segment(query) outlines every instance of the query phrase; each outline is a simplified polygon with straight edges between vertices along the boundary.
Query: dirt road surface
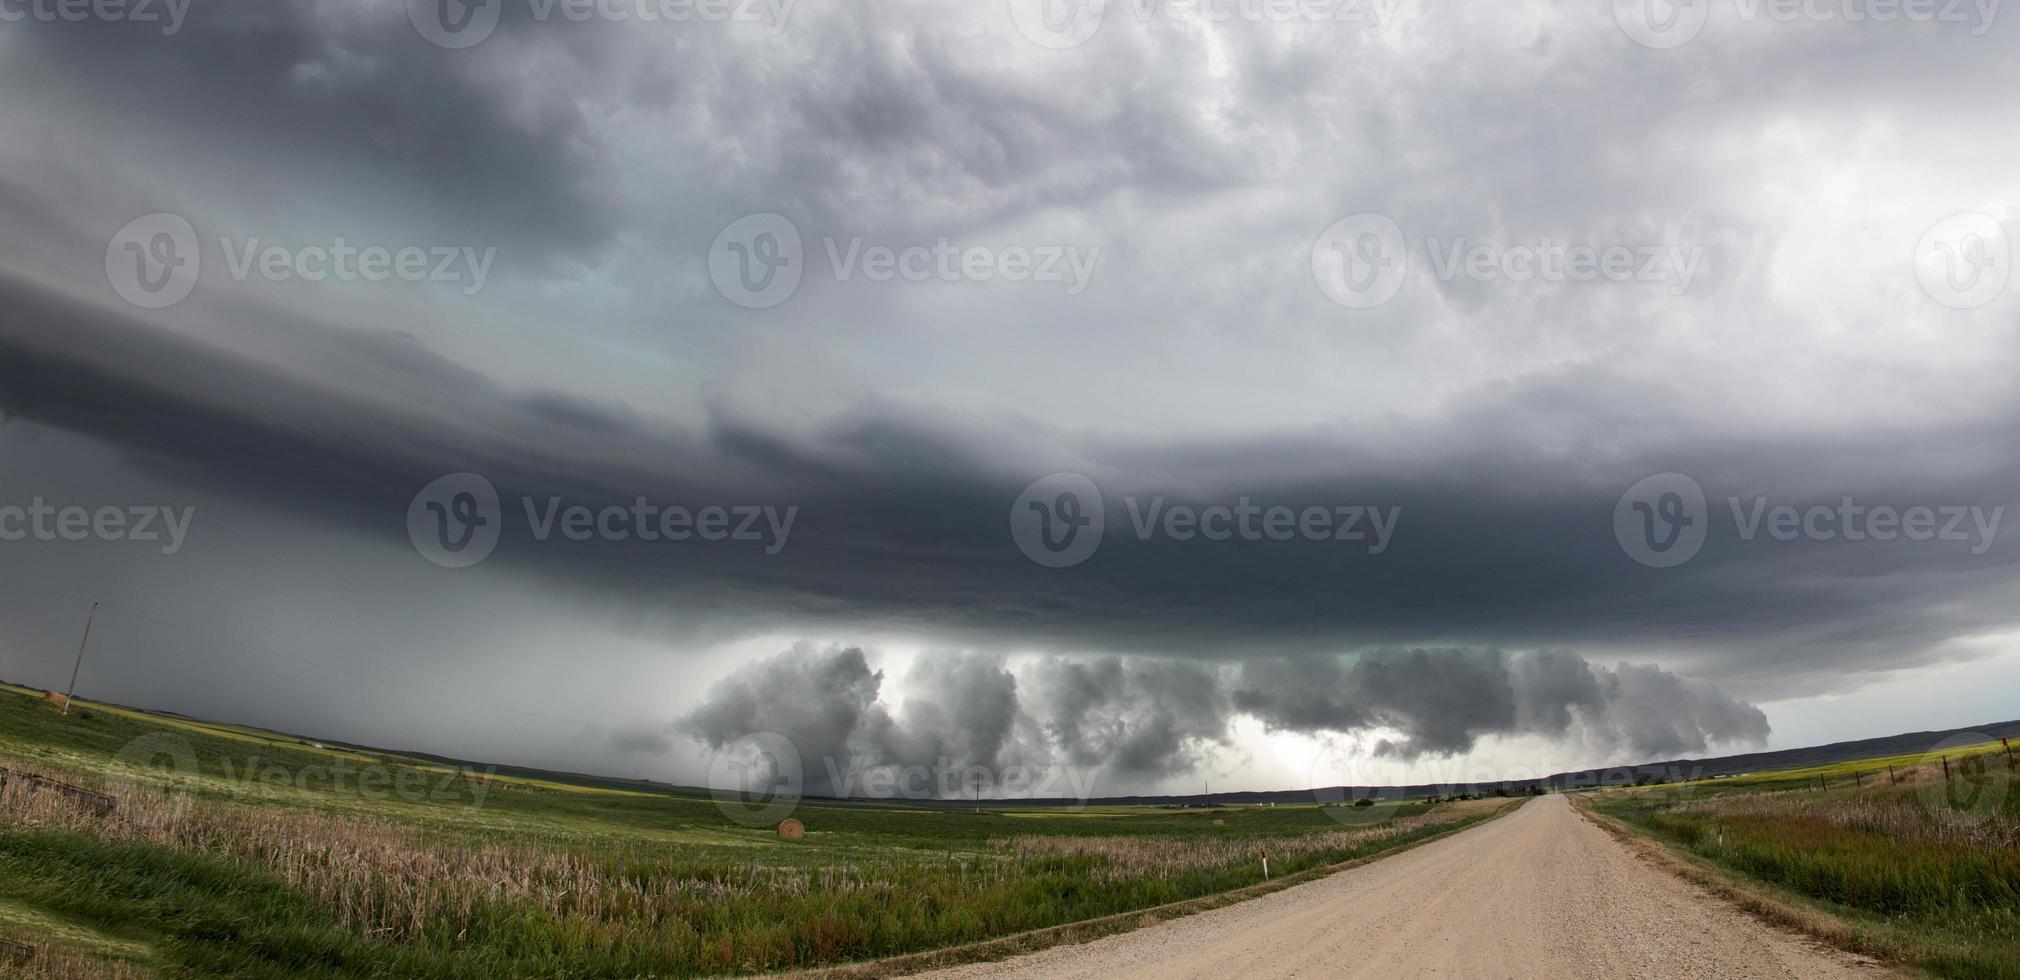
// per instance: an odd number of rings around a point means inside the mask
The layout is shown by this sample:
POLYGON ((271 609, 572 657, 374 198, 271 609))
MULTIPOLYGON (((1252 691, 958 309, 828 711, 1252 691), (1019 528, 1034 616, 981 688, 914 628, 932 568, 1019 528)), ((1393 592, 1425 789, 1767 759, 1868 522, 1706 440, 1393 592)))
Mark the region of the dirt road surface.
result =
POLYGON ((1631 854, 1620 842, 1575 813, 1560 795, 1532 800, 1513 814, 1401 854, 1243 903, 1078 945, 928 974, 933 977, 1130 978, 1310 977, 1315 978, 1823 978, 1896 976, 1882 968, 1776 929, 1631 854))

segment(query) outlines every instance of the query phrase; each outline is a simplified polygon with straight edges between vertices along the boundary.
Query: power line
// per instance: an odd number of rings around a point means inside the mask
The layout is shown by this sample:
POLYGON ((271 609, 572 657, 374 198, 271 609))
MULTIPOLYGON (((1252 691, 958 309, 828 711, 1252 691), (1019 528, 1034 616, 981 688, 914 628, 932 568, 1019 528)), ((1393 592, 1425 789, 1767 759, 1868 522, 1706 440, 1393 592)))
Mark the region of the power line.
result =
POLYGON ((479 708, 539 719, 576 728, 581 726, 581 722, 519 708, 482 701, 446 692, 391 680, 285 653, 217 634, 160 616, 81 595, 0 578, 0 584, 95 606, 100 605, 138 619, 146 620, 260 655, 403 691, 479 708))
POLYGON ((88 644, 91 629, 101 603, 93 602, 89 612, 64 698, 62 713, 67 716, 71 702, 74 698, 75 689, 81 666, 88 644))

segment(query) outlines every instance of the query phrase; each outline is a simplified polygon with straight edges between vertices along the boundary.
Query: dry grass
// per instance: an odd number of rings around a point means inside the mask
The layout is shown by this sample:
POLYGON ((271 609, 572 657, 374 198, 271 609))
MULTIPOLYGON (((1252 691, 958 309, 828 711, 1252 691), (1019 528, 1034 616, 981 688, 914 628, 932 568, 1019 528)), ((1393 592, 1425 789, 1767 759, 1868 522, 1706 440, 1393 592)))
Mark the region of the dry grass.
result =
POLYGON ((1697 785, 1598 794, 1589 800, 1596 810, 1652 835, 1703 865, 1769 889, 1740 889, 1760 897, 1742 903, 1855 951, 1871 953, 1942 976, 2020 979, 2020 781, 2002 753, 1980 753, 1933 764, 1896 765, 1894 776, 1868 773, 1862 783, 1828 787, 1785 778, 1772 787, 1697 785))
POLYGON ((24 980, 151 980, 155 974, 150 970, 134 964, 96 958, 57 946, 35 947, 33 956, 23 958, 8 950, 0 950, 0 978, 24 980))
POLYGON ((1768 890, 1702 860, 1694 861, 1652 839, 1637 833, 1622 821, 1594 811, 1586 800, 1573 796, 1575 810, 1647 860, 1737 906, 1760 919, 1819 940, 1847 952, 1876 956, 1890 951, 1877 950, 1844 921, 1811 907, 1784 900, 1768 890))
MULTIPOLYGON (((1021 815, 843 808, 809 810, 819 825, 797 843, 732 827, 705 801, 597 788, 510 785, 478 810, 464 798, 368 798, 336 784, 303 786, 299 773, 324 764, 321 755, 276 747, 273 759, 236 761, 237 743, 190 735, 192 759, 170 775, 102 757, 104 747, 160 733, 125 716, 82 711, 66 722, 38 707, 10 712, 0 703, 0 763, 118 797, 102 811, 23 779, 0 791, 0 840, 23 906, 144 942, 164 970, 227 973, 281 964, 314 966, 331 975, 427 977, 697 975, 815 967, 1042 934, 1064 924, 1121 921, 1211 896, 1231 897, 1263 882, 1254 851, 1269 846, 1273 885, 1325 865, 1416 842, 1437 832, 1412 804, 1403 829, 1341 828, 1310 807, 1199 815, 1133 810, 1089 820, 1061 814, 1041 822, 1052 833, 1113 835, 1124 840, 1049 848, 1010 843, 1039 829, 1021 815), (1151 858, 1112 862, 1135 840, 1151 858)), ((1461 815, 1440 806, 1438 820, 1461 815)))
POLYGON ((1869 831, 1896 839, 1915 840, 1973 848, 2020 848, 2020 813, 2009 807, 1958 807, 1930 805, 1930 800, 1943 801, 1949 792, 1998 792, 1990 780, 2004 778, 2004 773, 1986 773, 1981 760, 1975 771, 1965 772, 1961 762, 1948 787, 1940 766, 1926 765, 1898 771, 1894 781, 1884 776, 1869 779, 1863 787, 1824 794, 1806 789, 1725 794, 1683 801, 1663 807, 1661 812, 1717 818, 1751 818, 1780 821, 1802 819, 1819 821, 1843 829, 1869 831))
POLYGON ((628 870, 621 862, 535 848, 432 841, 412 829, 389 823, 199 800, 163 791, 136 790, 123 793, 111 811, 101 812, 54 793, 34 791, 15 783, 0 790, 0 823, 21 828, 76 833, 102 841, 143 844, 216 856, 276 876, 334 910, 339 922, 369 936, 397 942, 466 935, 487 908, 504 904, 536 909, 552 917, 627 922, 651 930, 685 929, 682 919, 693 906, 761 893, 776 896, 804 895, 816 888, 841 889, 874 885, 862 875, 822 877, 818 872, 755 866, 739 877, 682 875, 648 863, 628 870))
POLYGON ((1427 826, 1462 819, 1467 813, 1454 806, 1373 826, 1292 836, 1248 837, 1222 835, 1199 837, 1063 836, 1020 835, 1003 843, 1019 859, 1044 856, 1094 856, 1104 859, 1088 871, 1095 881, 1121 881, 1168 878, 1175 875, 1257 861, 1264 851, 1282 867, 1313 856, 1328 856, 1357 851, 1375 842, 1411 833, 1427 826))
POLYGON ((793 980, 880 980, 966 964, 997 961, 1062 945, 1082 943, 1245 901, 1369 863, 1468 829, 1475 821, 1510 814, 1520 805, 1520 800, 1496 799, 1472 801, 1458 806, 1447 806, 1412 824, 1418 831, 1431 831, 1395 847, 1331 865, 1320 866, 1208 896, 927 952, 888 958, 865 963, 799 971, 782 975, 793 980))
POLYGON ((668 857, 646 850, 618 853, 480 840, 392 822, 194 797, 158 787, 121 787, 116 804, 104 810, 18 781, 0 789, 0 830, 69 834, 104 842, 199 854, 275 877, 330 911, 339 926, 374 940, 437 951, 513 947, 534 941, 530 928, 557 950, 643 957, 624 963, 665 964, 680 973, 807 965, 927 946, 982 938, 1254 885, 1257 850, 1266 847, 1279 877, 1379 850, 1472 814, 1470 808, 1449 807, 1379 826, 1290 835, 1058 837, 1018 836, 956 860, 904 852, 816 867, 668 857), (911 931, 885 937, 886 922, 911 931))

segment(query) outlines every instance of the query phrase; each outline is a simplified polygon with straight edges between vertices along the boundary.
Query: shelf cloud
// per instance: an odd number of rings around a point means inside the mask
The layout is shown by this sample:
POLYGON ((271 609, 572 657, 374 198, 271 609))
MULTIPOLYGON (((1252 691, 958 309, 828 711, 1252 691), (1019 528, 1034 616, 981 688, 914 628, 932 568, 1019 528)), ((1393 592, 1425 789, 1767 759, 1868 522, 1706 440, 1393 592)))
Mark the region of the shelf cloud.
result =
POLYGON ((1104 766, 1150 786, 1257 749, 1252 732, 1352 735, 1398 767, 1536 738, 1607 756, 1692 753, 1765 739, 1775 704, 1910 677, 1969 691, 1952 667, 2007 654, 2019 569, 2004 508, 2020 505, 2019 293, 1996 263, 1944 267, 1945 256, 1994 256, 2020 217, 2020 107, 1957 98, 2011 76, 2012 25, 1712 23, 1684 44, 1653 48, 1603 5, 1385 6, 1377 23, 1309 24, 1112 16, 1086 36, 1036 38, 997 4, 776 4, 760 21, 617 22, 508 4, 472 45, 446 44, 399 3, 191 4, 175 27, 108 19, 8 25, 1 42, 0 273, 0 507, 197 507, 175 556, 26 533, 0 550, 0 602, 33 626, 0 650, 0 672, 33 683, 60 672, 76 600, 136 611, 100 635, 104 692, 202 714, 345 727, 595 770, 614 746, 663 777, 693 780, 708 749, 757 729, 899 765, 940 758, 1104 766), (432 260, 484 256, 481 280, 432 260))
MULTIPOLYGON (((1713 745, 1760 747, 1770 732, 1764 713, 1705 682, 1646 665, 1596 666, 1569 652, 1452 649, 1383 651, 1352 659, 1260 660, 1229 667, 1142 657, 1045 658, 1014 666, 997 657, 958 653, 922 656, 905 679, 902 704, 884 696, 884 677, 858 648, 803 645, 742 666, 713 685, 701 703, 645 745, 663 752, 666 738, 686 736, 717 752, 759 735, 781 735, 797 754, 808 792, 826 795, 846 790, 834 775, 884 767, 975 769, 1074 767, 1104 774, 1131 785, 1199 772, 1210 752, 1231 747, 1237 716, 1255 718, 1271 730, 1316 735, 1375 736, 1373 753, 1407 759, 1469 752, 1482 737, 1578 737, 1594 751, 1652 759, 1703 752, 1713 745)), ((627 734, 617 745, 639 749, 640 737, 627 734)))

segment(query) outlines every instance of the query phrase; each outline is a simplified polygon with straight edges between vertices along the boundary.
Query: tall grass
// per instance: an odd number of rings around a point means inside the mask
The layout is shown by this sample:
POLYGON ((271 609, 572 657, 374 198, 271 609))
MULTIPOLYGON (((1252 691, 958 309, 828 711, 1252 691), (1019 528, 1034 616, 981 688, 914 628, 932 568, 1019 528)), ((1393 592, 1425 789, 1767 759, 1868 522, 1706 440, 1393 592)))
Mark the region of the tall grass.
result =
POLYGON ((1941 763, 1917 765, 1862 777, 1852 785, 1748 790, 1707 784, 1673 790, 1620 792, 1604 796, 1600 807, 1726 867, 1824 904, 1867 930, 1867 941, 1939 974, 1960 977, 2020 978, 2020 781, 2002 754, 1981 753, 1952 758, 1947 774, 1941 763))
POLYGON ((28 958, 20 958, 11 953, 0 952, 0 977, 9 980, 149 980, 155 975, 153 971, 139 965, 96 957, 59 946, 38 946, 28 958))
MULTIPOLYGON (((917 951, 1192 898, 1261 880, 1257 851, 1269 849, 1280 873, 1370 853, 1435 831, 1458 811, 1440 810, 1369 829, 1297 835, 1022 835, 997 839, 972 850, 847 849, 830 862, 768 860, 784 850, 732 853, 658 849, 648 842, 614 848, 604 839, 580 847, 512 835, 497 839, 323 812, 214 800, 150 788, 127 788, 109 813, 16 783, 0 790, 0 852, 63 866, 62 856, 112 845, 126 854, 184 855, 273 882, 318 909, 317 924, 286 927, 316 934, 291 965, 310 972, 420 976, 507 975, 578 976, 684 975, 802 967, 917 951), (347 946, 324 934, 333 929, 364 944, 347 946)), ((193 941, 178 922, 204 921, 201 909, 126 910, 120 906, 122 886, 112 881, 103 896, 73 900, 44 895, 67 912, 116 921, 131 915, 160 921, 171 952, 189 953, 188 942, 255 932, 261 921, 205 926, 193 941)))
POLYGON ((1438 825, 1462 819, 1467 810, 1448 808, 1359 828, 1265 838, 1130 836, 1019 836, 1006 841, 1009 851, 1020 858, 1049 857, 1097 858, 1088 872, 1090 879, 1103 882, 1169 878, 1178 875, 1260 862, 1260 855, 1266 851, 1278 873, 1294 873, 1307 868, 1344 861, 1394 839, 1409 836, 1438 825))

